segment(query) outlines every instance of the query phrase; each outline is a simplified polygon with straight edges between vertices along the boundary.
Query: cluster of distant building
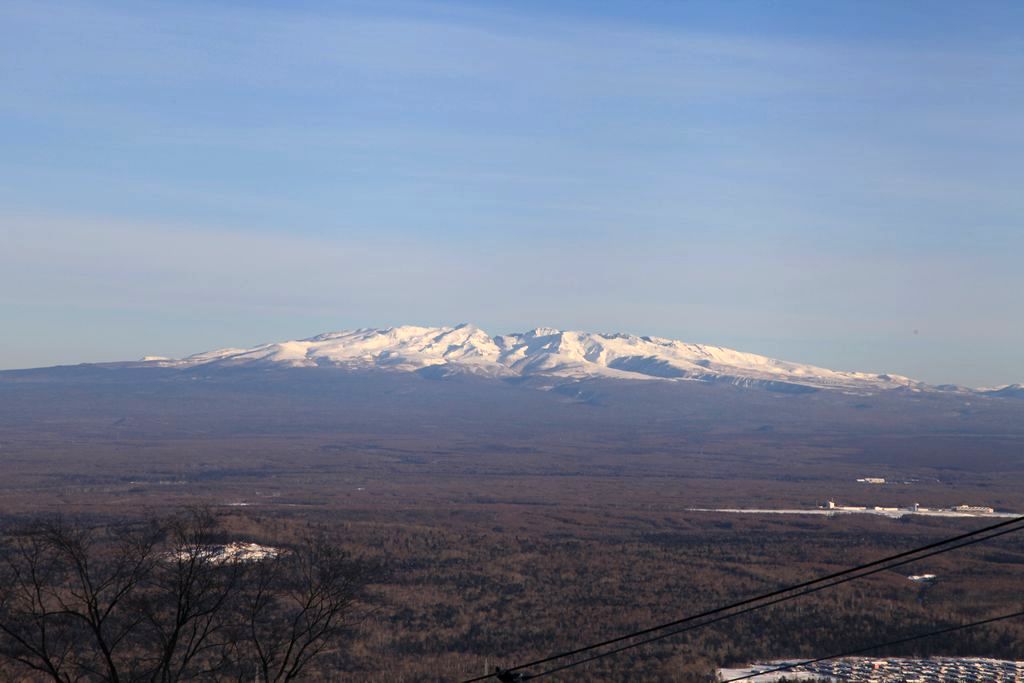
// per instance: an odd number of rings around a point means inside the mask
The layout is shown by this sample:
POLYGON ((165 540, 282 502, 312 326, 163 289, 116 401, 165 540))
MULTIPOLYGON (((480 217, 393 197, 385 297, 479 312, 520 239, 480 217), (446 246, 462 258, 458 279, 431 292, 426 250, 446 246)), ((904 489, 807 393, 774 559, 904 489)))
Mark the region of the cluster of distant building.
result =
POLYGON ((754 665, 745 669, 723 669, 718 672, 722 680, 759 673, 748 680, 754 683, 784 680, 826 680, 845 683, 1024 683, 1024 661, 1001 660, 986 658, 951 658, 941 657, 920 659, 908 658, 885 658, 849 657, 796 666, 784 671, 772 671, 793 662, 781 661, 754 665))
POLYGON ((944 508, 929 508, 921 506, 917 503, 907 507, 861 506, 841 506, 836 504, 834 500, 829 500, 822 508, 839 512, 866 512, 871 511, 887 513, 949 513, 972 514, 992 514, 995 510, 991 507, 965 504, 944 508))
POLYGON ((830 499, 825 503, 814 507, 781 509, 777 508, 687 508, 693 512, 707 512, 745 514, 780 514, 832 516, 842 514, 871 514, 894 518, 900 518, 906 515, 917 515, 939 517, 968 517, 973 516, 1007 518, 1017 517, 1019 513, 1007 512, 996 512, 991 506, 963 504, 942 508, 932 508, 924 507, 917 503, 905 507, 887 506, 860 506, 840 505, 830 499))

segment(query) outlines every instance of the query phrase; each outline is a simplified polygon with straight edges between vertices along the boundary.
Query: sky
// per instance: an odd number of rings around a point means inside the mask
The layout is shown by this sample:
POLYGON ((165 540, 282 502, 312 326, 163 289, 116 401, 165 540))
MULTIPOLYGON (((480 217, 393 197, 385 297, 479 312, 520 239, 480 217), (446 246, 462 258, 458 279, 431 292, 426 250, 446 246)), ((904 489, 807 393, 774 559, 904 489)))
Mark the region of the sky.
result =
POLYGON ((0 5, 0 369, 185 354, 227 346, 246 346, 356 327, 473 322, 494 335, 542 326, 653 335, 721 345, 837 369, 900 373, 930 382, 988 386, 1024 381, 1024 3, 718 1, 320 2, 4 0, 0 5))

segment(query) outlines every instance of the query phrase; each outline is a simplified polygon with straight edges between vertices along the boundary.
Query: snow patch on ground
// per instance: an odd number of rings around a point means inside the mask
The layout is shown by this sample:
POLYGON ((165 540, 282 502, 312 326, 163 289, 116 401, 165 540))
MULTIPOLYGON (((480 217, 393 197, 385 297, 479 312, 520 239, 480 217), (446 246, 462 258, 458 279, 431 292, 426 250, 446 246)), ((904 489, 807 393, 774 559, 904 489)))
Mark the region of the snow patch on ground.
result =
MULTIPOLYGON (((215 564, 223 564, 241 562, 256 562, 277 557, 283 552, 281 549, 250 542, 233 542, 223 545, 212 545, 199 551, 196 555, 215 564)), ((171 558, 175 560, 188 560, 193 554, 188 550, 182 550, 176 553, 172 553, 171 558)))

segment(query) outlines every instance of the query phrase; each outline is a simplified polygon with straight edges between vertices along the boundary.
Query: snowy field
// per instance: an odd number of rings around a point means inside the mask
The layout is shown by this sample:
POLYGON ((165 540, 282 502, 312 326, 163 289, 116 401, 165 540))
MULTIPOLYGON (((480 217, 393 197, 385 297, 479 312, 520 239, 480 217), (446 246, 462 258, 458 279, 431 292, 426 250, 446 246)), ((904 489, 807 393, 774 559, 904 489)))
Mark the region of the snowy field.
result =
POLYGON ((848 657, 795 666, 785 671, 773 671, 783 666, 798 664, 798 660, 780 660, 755 664, 745 668, 719 669, 719 680, 726 681, 747 676, 746 680, 755 683, 764 683, 784 680, 827 680, 844 683, 951 683, 964 681, 992 683, 1024 683, 1024 661, 1001 660, 986 658, 955 658, 941 657, 921 659, 901 658, 848 657))

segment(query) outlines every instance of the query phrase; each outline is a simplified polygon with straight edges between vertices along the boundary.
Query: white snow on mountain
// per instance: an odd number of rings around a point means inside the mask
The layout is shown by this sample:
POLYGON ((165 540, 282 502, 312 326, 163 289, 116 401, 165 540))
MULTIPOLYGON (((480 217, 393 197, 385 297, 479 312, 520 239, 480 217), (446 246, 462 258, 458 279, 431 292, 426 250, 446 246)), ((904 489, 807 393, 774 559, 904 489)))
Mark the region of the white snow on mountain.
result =
POLYGON ((1018 383, 1014 384, 1009 384, 995 387, 983 388, 978 389, 977 392, 988 396, 1007 397, 1024 398, 1024 385, 1018 383))
POLYGON ((406 326, 327 333, 306 339, 267 344, 248 349, 230 348, 197 354, 180 360, 156 361, 160 365, 179 367, 257 365, 300 367, 333 367, 411 371, 429 369, 440 373, 463 372, 499 377, 547 376, 579 379, 599 377, 641 380, 681 381, 690 380, 733 382, 737 384, 770 383, 861 391, 894 388, 924 389, 925 385, 903 376, 836 371, 713 346, 686 343, 669 339, 623 334, 606 334, 539 328, 528 332, 493 337, 474 325, 463 324, 452 327, 428 327, 406 326))

